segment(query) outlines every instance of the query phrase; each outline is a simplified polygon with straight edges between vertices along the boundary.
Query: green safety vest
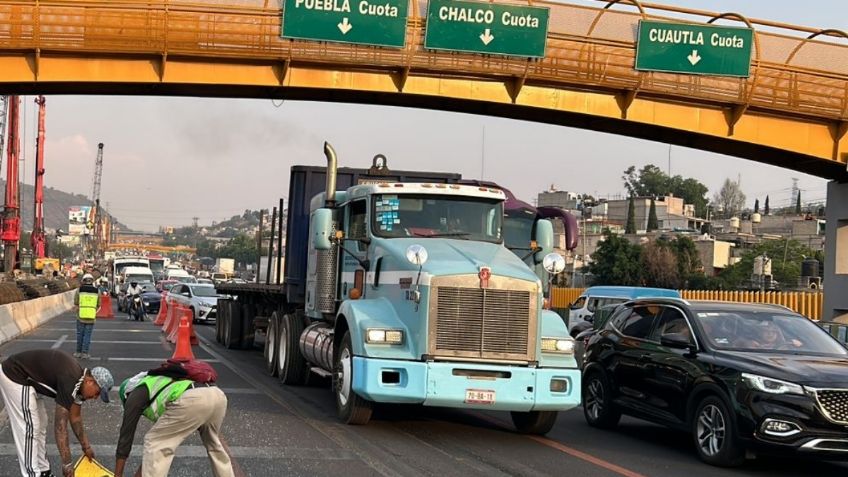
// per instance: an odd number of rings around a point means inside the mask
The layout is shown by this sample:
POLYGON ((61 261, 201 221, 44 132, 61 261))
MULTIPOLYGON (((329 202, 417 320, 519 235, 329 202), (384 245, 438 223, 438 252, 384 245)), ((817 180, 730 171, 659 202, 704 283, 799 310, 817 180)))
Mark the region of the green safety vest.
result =
POLYGON ((79 318, 82 320, 88 320, 93 321, 96 319, 97 307, 99 297, 97 293, 81 292, 79 294, 79 318))
MULTIPOLYGON (((147 386, 149 396, 152 400, 148 406, 143 412, 143 415, 151 421, 156 422, 166 410, 166 405, 180 398, 185 391, 192 386, 193 382, 190 380, 177 380, 164 376, 145 376, 137 386, 147 386)), ((130 379, 126 379, 119 388, 119 396, 122 402, 126 402, 126 387, 130 379)))

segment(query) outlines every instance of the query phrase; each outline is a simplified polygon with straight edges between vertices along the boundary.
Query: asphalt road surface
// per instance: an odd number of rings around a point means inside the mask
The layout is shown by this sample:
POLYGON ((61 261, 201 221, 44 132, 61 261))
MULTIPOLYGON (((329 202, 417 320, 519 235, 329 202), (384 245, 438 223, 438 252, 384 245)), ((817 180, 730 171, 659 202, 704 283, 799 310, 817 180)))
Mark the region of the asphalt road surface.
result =
MULTIPOLYGON (((196 357, 210 361, 219 373, 219 386, 228 394, 229 406, 222 437, 233 459, 236 476, 438 476, 557 475, 623 477, 656 476, 846 476, 848 465, 790 456, 782 458, 759 458, 738 469, 719 469, 702 464, 696 457, 690 435, 626 418, 616 431, 601 431, 586 426, 580 409, 561 414, 553 431, 546 437, 531 437, 514 433, 507 414, 405 406, 380 406, 368 426, 346 426, 336 421, 334 403, 326 379, 306 387, 288 387, 265 375, 260 351, 229 351, 214 342, 214 326, 197 326, 201 343, 193 348, 196 357)), ((127 321, 122 313, 114 320, 98 319, 93 336, 92 359, 83 366, 108 366, 118 382, 140 371, 152 368, 173 354, 173 346, 165 342, 159 329, 148 322, 127 321)), ((113 389, 111 404, 88 402, 83 405, 84 422, 99 461, 112 469, 122 410, 113 389)), ((0 347, 2 356, 34 348, 59 348, 73 353, 75 345, 75 316, 68 312, 26 335, 0 347)), ((212 473, 199 438, 193 435, 179 448, 170 476, 208 476, 212 473)), ((13 439, 5 411, 0 412, 0 476, 15 476, 19 471, 13 439)), ((141 444, 150 424, 142 418, 128 466, 132 473, 140 462, 141 444)), ((60 464, 53 436, 52 401, 48 400, 48 456, 56 472, 60 464)), ((80 456, 80 447, 71 436, 73 456, 80 456)))

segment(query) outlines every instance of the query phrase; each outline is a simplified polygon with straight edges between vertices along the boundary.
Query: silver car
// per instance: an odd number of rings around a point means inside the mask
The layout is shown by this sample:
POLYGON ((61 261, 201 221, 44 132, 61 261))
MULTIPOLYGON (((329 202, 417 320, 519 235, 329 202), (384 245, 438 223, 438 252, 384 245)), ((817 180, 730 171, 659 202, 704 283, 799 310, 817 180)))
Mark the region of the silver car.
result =
POLYGON ((175 284, 168 293, 167 298, 168 306, 173 306, 177 304, 187 307, 192 310, 195 323, 200 322, 214 322, 217 314, 217 302, 219 295, 213 285, 191 283, 175 284))

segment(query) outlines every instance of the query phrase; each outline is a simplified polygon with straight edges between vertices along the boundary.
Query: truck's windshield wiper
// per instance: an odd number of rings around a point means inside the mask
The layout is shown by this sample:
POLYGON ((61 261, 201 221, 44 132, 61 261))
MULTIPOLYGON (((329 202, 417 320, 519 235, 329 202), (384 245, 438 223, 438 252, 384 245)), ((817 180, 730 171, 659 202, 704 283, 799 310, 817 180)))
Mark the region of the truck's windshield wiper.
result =
POLYGON ((433 237, 463 237, 471 235, 471 233, 469 232, 448 232, 444 233, 437 233, 428 235, 424 235, 424 236, 433 237))

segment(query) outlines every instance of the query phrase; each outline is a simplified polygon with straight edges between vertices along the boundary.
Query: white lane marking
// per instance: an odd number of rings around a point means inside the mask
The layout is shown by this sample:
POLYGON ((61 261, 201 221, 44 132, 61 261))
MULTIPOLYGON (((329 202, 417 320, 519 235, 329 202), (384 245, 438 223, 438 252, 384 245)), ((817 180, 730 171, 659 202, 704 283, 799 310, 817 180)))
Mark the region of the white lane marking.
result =
MULTIPOLYGON (((161 341, 133 341, 111 340, 92 340, 91 343, 104 344, 146 344, 150 345, 154 344, 158 345, 161 341)), ((43 339, 18 339, 17 342, 52 343, 57 343, 57 340, 43 339)), ((65 335, 59 340, 63 342, 63 338, 67 339, 67 335, 65 335)), ((54 350, 57 346, 54 346, 54 350)))
MULTIPOLYGON (((230 448, 231 456, 242 458, 285 459, 312 460, 357 460, 353 453, 340 449, 333 449, 327 448, 323 449, 291 447, 257 447, 235 446, 230 448)), ((176 451, 176 457, 207 457, 207 452, 205 447, 198 445, 180 445, 176 451)), ((102 456, 115 454, 115 444, 92 444, 95 454, 102 456)), ((14 443, 0 444, 0 456, 16 456, 17 452, 14 443)), ((47 455, 52 457, 59 456, 57 447, 52 445, 47 445, 47 455)), ((132 454, 138 456, 143 455, 144 445, 132 445, 132 454)))
POLYGON ((237 365, 213 349, 212 343, 205 336, 198 334, 199 347, 217 359, 205 361, 218 361, 235 373, 243 380, 253 387, 262 391, 266 396, 306 424, 343 449, 345 449, 376 472, 385 477, 399 475, 384 463, 352 448, 353 444, 339 432, 338 425, 330 425, 306 415, 301 411, 285 401, 282 397, 276 394, 266 385, 239 369, 237 365))
MULTIPOLYGON (((54 343, 51 347, 51 349, 57 349, 62 346, 63 343, 67 340, 68 336, 67 334, 63 334, 57 341, 56 339, 54 343)), ((20 340, 23 341, 27 341, 25 340, 20 340)))
MULTIPOLYGON (((155 330, 144 330, 111 328, 95 327, 95 329, 98 333, 103 332, 110 332, 133 333, 161 333, 161 331, 157 329, 155 330)), ((53 328, 41 327, 37 330, 50 331, 76 331, 76 328, 53 328)))
MULTIPOLYGON (((92 357, 87 360, 92 361, 121 361, 144 362, 154 362, 161 363, 167 360, 169 357, 155 358, 148 358, 126 357, 109 357, 105 358, 99 357, 92 357)), ((206 362, 213 363, 218 363, 221 361, 217 359, 213 359, 199 358, 206 362)))

